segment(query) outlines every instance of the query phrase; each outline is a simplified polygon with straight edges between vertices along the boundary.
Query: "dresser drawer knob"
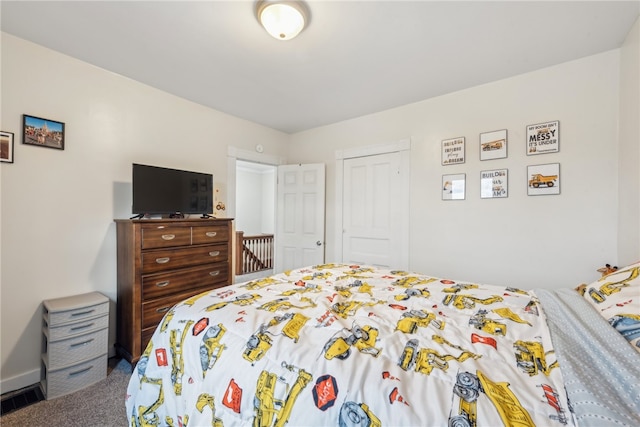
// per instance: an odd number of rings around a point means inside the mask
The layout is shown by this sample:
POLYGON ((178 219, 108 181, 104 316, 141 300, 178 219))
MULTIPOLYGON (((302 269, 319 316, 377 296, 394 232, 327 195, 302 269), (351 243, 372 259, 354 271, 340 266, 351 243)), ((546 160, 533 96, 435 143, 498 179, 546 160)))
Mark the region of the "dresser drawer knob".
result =
POLYGON ((82 342, 76 343, 71 344, 70 347, 78 347, 87 345, 91 342, 95 340, 94 339, 90 339, 82 342))
POLYGON ((163 307, 156 309, 156 312, 159 313, 164 313, 168 311, 169 311, 170 307, 163 307))
POLYGON ((206 236, 209 237, 215 237, 217 234, 217 232, 216 232, 208 231, 210 232, 206 232, 206 236))
POLYGON ((212 251, 210 253, 209 251, 209 255, 212 257, 215 257, 220 255, 220 251, 212 251))
POLYGON ((170 261, 170 257, 164 257, 160 258, 156 258, 156 263, 160 264, 164 264, 169 262, 170 261))
POLYGON ((216 276, 220 274, 220 272, 218 271, 212 271, 208 274, 211 276, 216 276))
POLYGON ((172 240, 176 237, 175 234, 164 234, 160 237, 165 240, 172 240))
POLYGON ((163 281, 161 282, 157 282, 156 285, 158 287, 165 287, 169 285, 170 281, 163 281))

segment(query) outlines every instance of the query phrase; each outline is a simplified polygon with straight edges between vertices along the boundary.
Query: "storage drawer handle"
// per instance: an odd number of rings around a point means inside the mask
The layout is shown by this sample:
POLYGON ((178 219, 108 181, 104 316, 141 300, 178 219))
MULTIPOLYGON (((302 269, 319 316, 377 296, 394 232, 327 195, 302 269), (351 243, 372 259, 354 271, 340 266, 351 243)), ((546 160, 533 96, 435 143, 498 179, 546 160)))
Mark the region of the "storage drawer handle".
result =
POLYGON ((220 255, 220 251, 212 251, 208 253, 210 254, 209 255, 213 257, 219 256, 220 255))
POLYGON ((159 313, 164 313, 168 311, 169 311, 170 307, 164 307, 156 309, 156 312, 159 313))
POLYGON ((160 258, 156 258, 156 263, 160 264, 164 264, 169 262, 170 261, 170 257, 164 257, 160 258))
POLYGON ((71 372, 70 371, 69 376, 73 376, 81 374, 90 370, 93 368, 93 365, 92 365, 88 367, 77 371, 71 372))
POLYGON ((217 232, 216 232, 208 231, 210 232, 206 232, 206 236, 209 237, 215 237, 217 234, 217 232))
POLYGON ((82 342, 76 343, 71 344, 70 347, 77 347, 84 346, 94 341, 94 339, 90 339, 82 342))
POLYGON ((172 240, 176 237, 175 234, 165 234, 160 237, 165 240, 172 240))
POLYGON ((83 329, 88 328, 94 325, 94 323, 90 323, 90 324, 83 325, 70 328, 71 331, 74 331, 83 329))
POLYGON ((72 317, 77 316, 81 316, 89 314, 95 311, 95 309, 90 309, 92 310, 89 310, 81 312, 76 312, 71 314, 72 317))
POLYGON ((158 287, 165 287, 169 285, 170 281, 164 281, 162 282, 157 282, 156 285, 158 287))
POLYGON ((211 276, 216 276, 220 274, 220 271, 212 271, 208 274, 211 276))

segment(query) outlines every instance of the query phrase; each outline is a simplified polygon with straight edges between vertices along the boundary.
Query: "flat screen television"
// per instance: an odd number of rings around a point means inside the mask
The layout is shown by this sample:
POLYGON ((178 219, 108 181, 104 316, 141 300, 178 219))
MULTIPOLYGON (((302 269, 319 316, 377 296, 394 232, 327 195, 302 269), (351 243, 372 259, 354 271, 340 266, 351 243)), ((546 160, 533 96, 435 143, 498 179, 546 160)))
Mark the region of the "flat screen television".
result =
POLYGON ((159 215, 180 216, 184 214, 201 214, 205 216, 213 212, 213 178, 212 174, 153 166, 133 163, 132 168, 132 179, 133 195, 132 212, 140 217, 147 215, 159 215))

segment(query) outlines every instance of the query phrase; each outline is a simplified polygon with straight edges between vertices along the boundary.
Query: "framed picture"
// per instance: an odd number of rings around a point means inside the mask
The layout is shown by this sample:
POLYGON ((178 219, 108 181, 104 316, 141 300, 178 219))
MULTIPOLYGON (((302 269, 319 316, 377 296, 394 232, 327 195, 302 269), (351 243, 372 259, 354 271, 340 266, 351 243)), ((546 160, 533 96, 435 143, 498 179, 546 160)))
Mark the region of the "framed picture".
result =
POLYGON ((2 162, 13 163, 14 153, 14 134, 10 132, 0 131, 0 161, 2 162))
POLYGON ((465 162, 465 137, 459 137, 442 141, 442 165, 461 164, 465 162))
POLYGON ((559 163, 551 163, 553 164, 529 165, 527 169, 528 195, 553 195, 560 194, 560 167, 559 163))
POLYGON ((495 170, 491 170, 481 171, 481 177, 480 181, 481 185, 481 198, 504 198, 508 197, 508 169, 499 169, 495 170))
POLYGON ((50 148, 64 150, 65 140, 65 124, 61 122, 50 120, 28 115, 23 115, 23 144, 40 146, 50 148))
POLYGON ((465 200, 465 190, 466 174, 448 174, 442 176, 442 200, 465 200))
POLYGON ((487 160, 503 158, 507 158, 507 129, 503 130, 499 130, 480 134, 480 160, 487 160))
POLYGON ((533 155, 559 152, 559 121, 551 121, 548 122, 530 125, 526 126, 527 155, 533 155))

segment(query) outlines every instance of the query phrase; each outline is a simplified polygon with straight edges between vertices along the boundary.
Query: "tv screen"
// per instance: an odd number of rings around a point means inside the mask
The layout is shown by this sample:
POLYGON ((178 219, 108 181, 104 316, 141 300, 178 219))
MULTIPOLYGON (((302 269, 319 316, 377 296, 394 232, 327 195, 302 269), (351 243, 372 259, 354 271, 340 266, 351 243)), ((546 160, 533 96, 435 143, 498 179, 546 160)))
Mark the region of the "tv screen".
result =
POLYGON ((133 197, 132 212, 139 215, 170 214, 193 214, 197 213, 208 214, 213 212, 213 179, 212 174, 138 164, 133 163, 132 168, 132 177, 133 197))

